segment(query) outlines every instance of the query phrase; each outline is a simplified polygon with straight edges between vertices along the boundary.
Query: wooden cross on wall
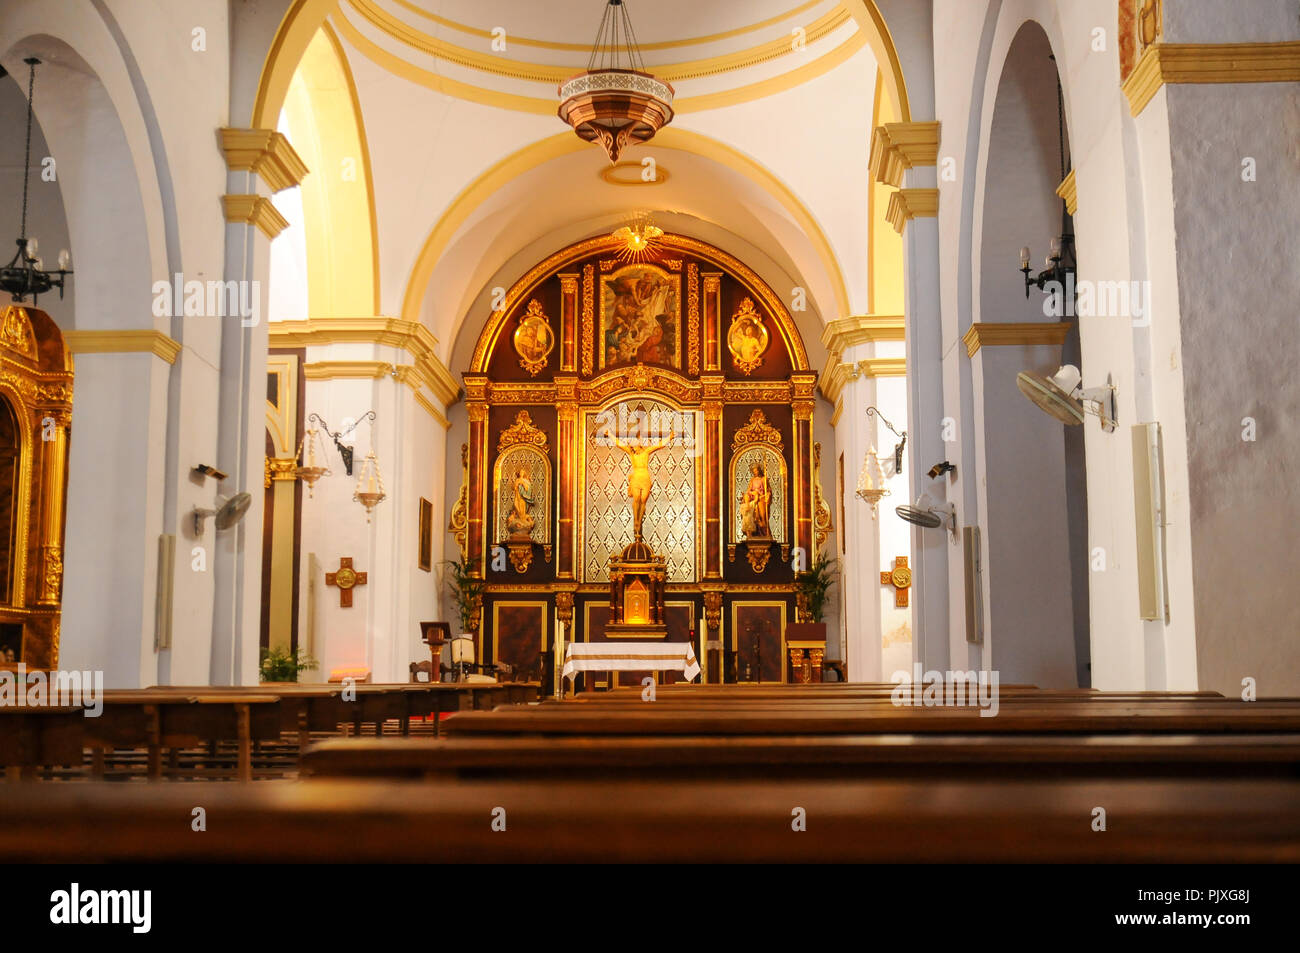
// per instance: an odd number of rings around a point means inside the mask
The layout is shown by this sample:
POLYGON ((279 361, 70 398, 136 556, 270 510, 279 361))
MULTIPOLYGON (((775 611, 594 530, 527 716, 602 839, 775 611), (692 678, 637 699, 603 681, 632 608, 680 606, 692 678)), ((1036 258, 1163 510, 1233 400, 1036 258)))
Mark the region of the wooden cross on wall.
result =
POLYGON ((912 575, 908 563, 908 556, 895 557, 893 571, 880 571, 880 581, 882 585, 891 585, 895 587, 895 608, 909 607, 909 591, 912 581, 912 575))
POLYGON ((353 569, 353 559, 349 557, 340 557, 340 568, 335 572, 327 572, 325 578, 326 585, 337 586, 340 591, 340 607, 349 607, 353 606, 353 595, 352 590, 355 586, 367 584, 367 572, 358 572, 353 569))

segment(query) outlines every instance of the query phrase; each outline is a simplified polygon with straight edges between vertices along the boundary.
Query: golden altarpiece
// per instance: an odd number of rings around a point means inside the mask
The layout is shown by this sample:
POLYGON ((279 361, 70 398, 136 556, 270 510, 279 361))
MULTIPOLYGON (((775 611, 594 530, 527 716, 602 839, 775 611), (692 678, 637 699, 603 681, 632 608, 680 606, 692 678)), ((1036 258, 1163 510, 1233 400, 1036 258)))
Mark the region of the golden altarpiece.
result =
MULTIPOLYGON (((707 681, 786 679, 786 624, 795 622, 792 553, 814 554, 826 538, 830 515, 814 485, 813 407, 816 378, 798 331, 781 298, 743 263, 713 246, 684 236, 667 235, 631 260, 622 241, 607 235, 568 246, 535 266, 510 289, 501 308, 488 315, 464 377, 469 437, 462 450, 463 482, 450 522, 465 558, 488 581, 477 625, 482 662, 505 661, 529 671, 552 665, 557 623, 565 624, 566 641, 614 641, 623 637, 693 640, 707 681), (649 488, 633 504, 647 469, 649 488)), ((638 683, 643 673, 624 673, 622 684, 638 683)))
POLYGON ((13 668, 20 662, 32 669, 51 669, 58 665, 68 447, 73 387, 72 363, 59 329, 46 313, 33 307, 9 305, 0 310, 0 668, 13 668))

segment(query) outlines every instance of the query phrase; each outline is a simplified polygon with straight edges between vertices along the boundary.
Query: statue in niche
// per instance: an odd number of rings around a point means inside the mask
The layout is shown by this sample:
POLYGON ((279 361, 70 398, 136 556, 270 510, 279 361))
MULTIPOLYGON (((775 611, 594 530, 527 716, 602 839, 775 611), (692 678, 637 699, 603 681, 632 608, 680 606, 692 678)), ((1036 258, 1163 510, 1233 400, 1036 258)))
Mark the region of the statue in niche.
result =
POLYGON ((646 504, 651 492, 653 483, 648 464, 651 454, 670 445, 675 437, 675 428, 670 428, 668 437, 658 444, 646 445, 639 443, 623 443, 614 437, 614 446, 626 453, 631 461, 631 472, 629 476, 628 495, 633 507, 634 537, 637 542, 643 541, 643 521, 646 504))
POLYGON ((513 482, 513 491, 514 495, 512 509, 506 520, 506 526, 512 536, 531 536, 535 521, 528 511, 533 503, 531 482, 528 469, 522 467, 517 470, 513 482))
POLYGON ((740 512, 743 532, 747 538, 770 538, 770 508, 772 496, 771 488, 761 462, 755 461, 751 465, 751 480, 740 500, 740 512))

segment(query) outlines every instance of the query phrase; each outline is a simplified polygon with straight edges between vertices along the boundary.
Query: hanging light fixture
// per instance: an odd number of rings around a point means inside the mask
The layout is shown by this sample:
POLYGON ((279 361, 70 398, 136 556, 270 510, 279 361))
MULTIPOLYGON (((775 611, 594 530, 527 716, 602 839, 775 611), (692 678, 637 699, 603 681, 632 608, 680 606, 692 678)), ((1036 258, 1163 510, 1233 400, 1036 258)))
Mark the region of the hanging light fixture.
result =
POLYGON ((559 87, 560 104, 558 114, 584 141, 601 143, 613 164, 628 144, 646 142, 673 119, 673 87, 647 72, 637 46, 624 0, 608 0, 586 70, 569 79, 559 87))
POLYGON ((374 507, 383 501, 386 497, 376 455, 372 445, 365 459, 358 477, 358 483, 353 497, 354 501, 361 503, 365 507, 368 524, 371 520, 371 515, 374 507))
POLYGON ((23 303, 27 295, 31 295, 35 304, 39 296, 57 286, 62 299, 66 275, 71 275, 69 251, 62 249, 58 256, 58 271, 44 272, 43 260, 38 257, 38 243, 36 238, 27 236, 26 225, 29 180, 35 67, 42 62, 33 56, 24 59, 30 70, 29 77, 28 102, 22 208, 20 236, 17 240, 18 249, 7 265, 0 269, 0 289, 10 294, 14 302, 23 303))
MULTIPOLYGON (((1065 294, 1067 287, 1072 295, 1077 266, 1074 247, 1074 238, 1066 200, 1062 198, 1061 234, 1050 241, 1050 250, 1044 262, 1046 268, 1036 275, 1032 274, 1030 263, 1032 253, 1027 245, 1019 250, 1020 270, 1024 277, 1025 297, 1029 297, 1029 288, 1036 287, 1041 291, 1055 292, 1047 287, 1049 283, 1055 283, 1065 294)), ((1061 181, 1065 180, 1069 165, 1069 160, 1065 151, 1063 95, 1058 72, 1057 81, 1058 105, 1058 133, 1061 181)))
POLYGON ((884 485, 885 480, 876 450, 873 444, 866 455, 856 488, 856 495, 868 503, 871 507, 873 519, 876 519, 878 501, 885 495, 890 495, 891 491, 884 485))
POLYGON ((317 461, 317 449, 319 448, 322 461, 325 456, 323 442, 318 429, 313 427, 307 430, 300 442, 297 455, 298 466, 294 469, 296 477, 306 483, 309 493, 309 499, 313 497, 313 489, 316 482, 323 476, 331 475, 331 471, 327 467, 319 465, 317 461), (306 459, 303 458, 304 446, 307 453, 306 459))

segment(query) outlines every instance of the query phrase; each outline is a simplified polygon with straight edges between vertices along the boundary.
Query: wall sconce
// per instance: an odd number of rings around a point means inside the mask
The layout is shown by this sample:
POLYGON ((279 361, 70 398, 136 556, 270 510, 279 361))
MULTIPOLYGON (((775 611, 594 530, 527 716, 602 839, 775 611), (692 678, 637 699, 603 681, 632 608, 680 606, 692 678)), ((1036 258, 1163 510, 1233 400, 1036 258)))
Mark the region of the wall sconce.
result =
POLYGON ((375 413, 372 409, 355 420, 352 424, 338 432, 331 432, 326 421, 317 414, 313 413, 309 416, 308 421, 319 423, 324 430, 333 440, 339 452, 344 464, 346 474, 351 477, 353 470, 354 448, 342 443, 342 438, 351 434, 362 421, 368 419, 373 421, 377 418, 375 413))
POLYGON ((866 455, 856 488, 856 495, 865 501, 871 506, 872 518, 876 518, 878 501, 885 495, 889 495, 891 491, 884 486, 884 476, 875 447, 871 446, 866 455))
POLYGON ((894 450, 894 469, 891 476, 900 476, 903 471, 903 451, 905 447, 907 436, 906 432, 900 432, 873 406, 869 406, 866 412, 869 417, 875 414, 887 428, 901 438, 894 450))
MULTIPOLYGON (((364 460, 352 499, 364 506, 369 524, 375 506, 387 498, 374 446, 374 429, 372 425, 371 446, 364 460)), ((313 427, 308 429, 299 448, 300 465, 295 469, 296 476, 308 484, 310 497, 312 488, 319 477, 330 475, 331 470, 318 464, 316 454, 318 446, 324 458, 324 448, 320 430, 313 427), (306 461, 302 460, 304 445, 307 452, 306 461)), ((367 419, 373 421, 377 419, 376 413, 371 409, 338 433, 330 431, 327 422, 317 414, 310 414, 307 421, 321 424, 322 431, 331 437, 342 458, 347 476, 353 476, 354 451, 352 447, 342 443, 342 439, 354 431, 359 423, 367 419)))
MULTIPOLYGON (((1024 277, 1025 297, 1029 298, 1029 290, 1032 285, 1042 291, 1047 290, 1047 285, 1054 282, 1060 287, 1062 296, 1069 292, 1073 296, 1074 282, 1077 266, 1072 229, 1068 209, 1062 197, 1062 218, 1060 236, 1050 240, 1050 251, 1045 260, 1045 270, 1032 277, 1030 268, 1031 252, 1027 245, 1019 250, 1020 270, 1024 277)), ((1061 167, 1060 178, 1064 181, 1069 161, 1065 148, 1063 97, 1058 72, 1057 81, 1058 103, 1058 131, 1061 167)))

